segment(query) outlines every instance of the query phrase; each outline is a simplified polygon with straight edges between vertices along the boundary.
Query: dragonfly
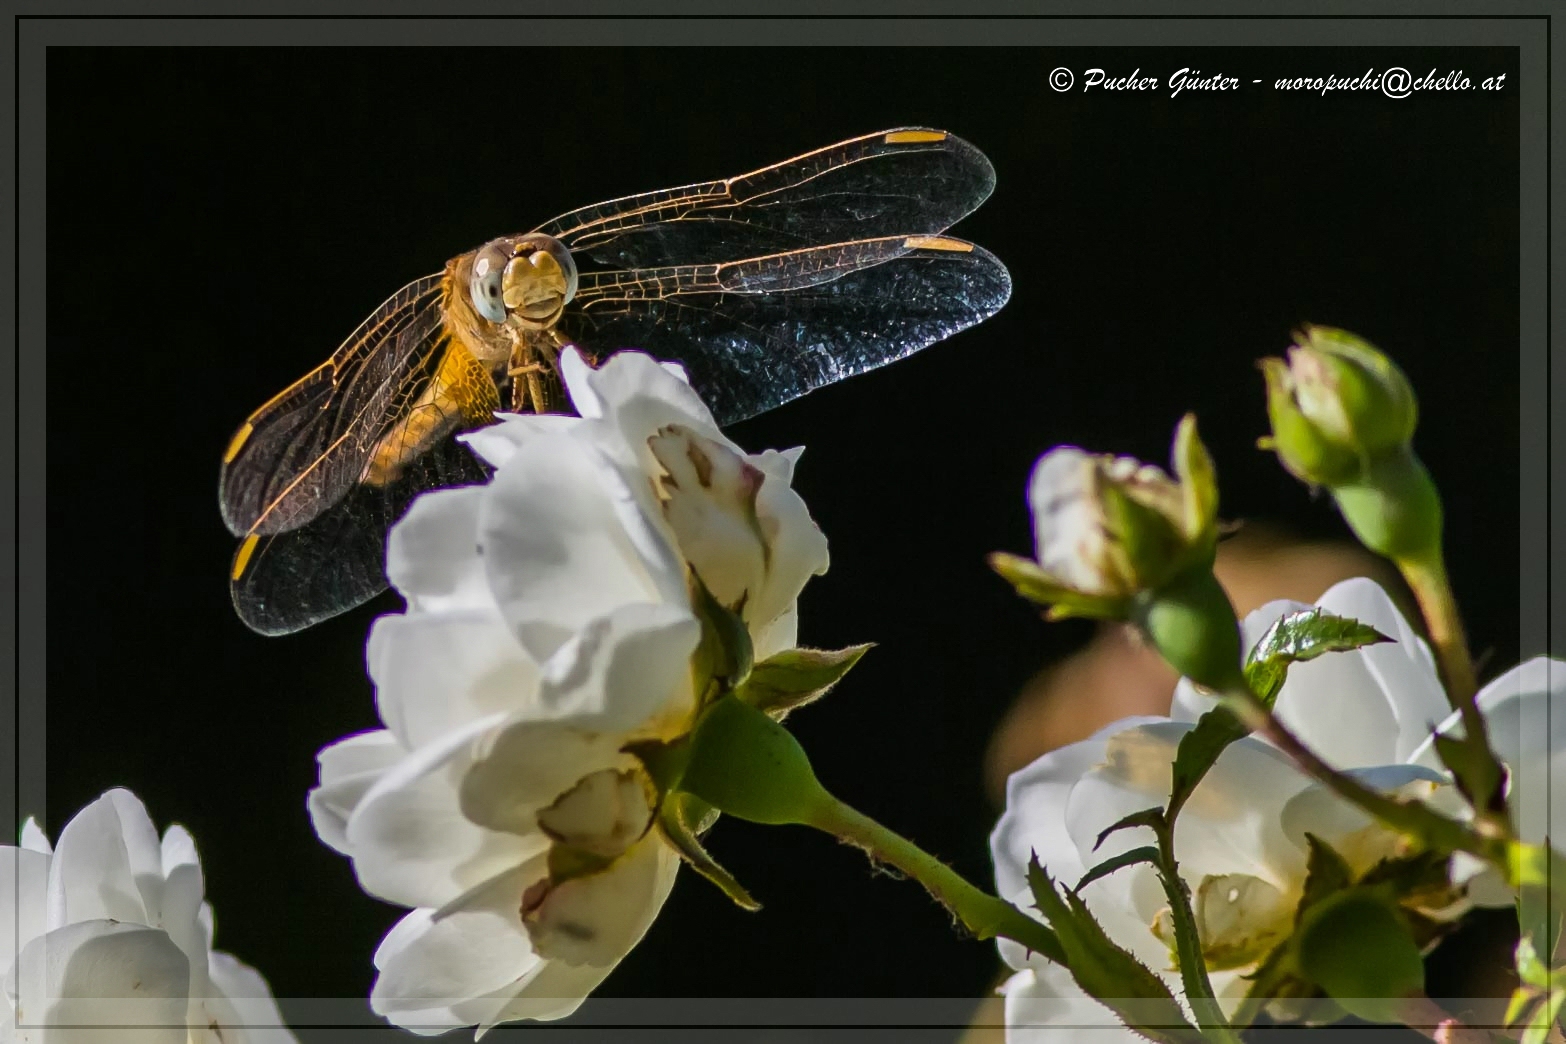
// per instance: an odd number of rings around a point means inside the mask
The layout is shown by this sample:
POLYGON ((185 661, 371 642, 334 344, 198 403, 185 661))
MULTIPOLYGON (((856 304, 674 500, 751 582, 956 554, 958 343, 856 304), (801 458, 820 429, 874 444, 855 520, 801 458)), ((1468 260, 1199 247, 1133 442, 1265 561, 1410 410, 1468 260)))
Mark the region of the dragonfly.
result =
POLYGON ((1012 285, 1006 267, 984 248, 944 233, 991 195, 994 168, 975 146, 941 129, 903 127, 860 136, 737 176, 613 199, 567 212, 526 233, 494 239, 401 288, 370 314, 327 360, 265 403, 240 426, 223 454, 219 486, 222 519, 240 541, 231 565, 230 588, 237 614, 250 629, 270 635, 298 632, 366 602, 388 588, 383 566, 387 534, 416 496, 429 489, 486 482, 490 471, 457 437, 497 421, 496 412, 566 412, 570 406, 556 368, 561 351, 571 345, 591 361, 628 347, 681 365, 721 426, 752 417, 822 387, 892 362, 985 320, 1007 303, 1012 285))

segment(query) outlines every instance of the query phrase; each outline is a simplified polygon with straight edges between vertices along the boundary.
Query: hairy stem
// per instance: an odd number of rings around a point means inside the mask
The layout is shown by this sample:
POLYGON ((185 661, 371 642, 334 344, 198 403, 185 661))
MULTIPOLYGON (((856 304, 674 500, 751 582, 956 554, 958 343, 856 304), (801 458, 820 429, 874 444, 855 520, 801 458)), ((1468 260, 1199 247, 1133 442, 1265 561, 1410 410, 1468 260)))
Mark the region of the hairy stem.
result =
POLYGON ((886 862, 919 882, 962 923, 975 938, 983 940, 998 937, 1009 938, 1057 963, 1066 964, 1065 954, 1051 929, 1010 904, 974 886, 955 871, 908 840, 838 800, 822 802, 808 824, 829 833, 866 851, 872 858, 886 862))

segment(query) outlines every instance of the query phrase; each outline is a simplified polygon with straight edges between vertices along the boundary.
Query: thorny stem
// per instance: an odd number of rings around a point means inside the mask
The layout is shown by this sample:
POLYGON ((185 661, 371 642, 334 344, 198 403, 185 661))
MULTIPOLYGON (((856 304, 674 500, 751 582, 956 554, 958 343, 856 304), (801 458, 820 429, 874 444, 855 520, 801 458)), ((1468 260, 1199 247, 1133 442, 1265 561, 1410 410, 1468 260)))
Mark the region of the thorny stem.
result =
POLYGON ((1225 701, 1246 727, 1267 740, 1286 754, 1306 773, 1342 797, 1395 829, 1418 839, 1430 848, 1468 852, 1494 865, 1505 866, 1505 838, 1484 836, 1463 824, 1448 818, 1417 802, 1407 803, 1393 799, 1332 768, 1278 720, 1248 687, 1240 686, 1225 692, 1225 701))
POLYGON ((1225 1018, 1216 1000, 1209 978, 1188 890, 1180 876, 1173 848, 1173 831, 1169 820, 1161 814, 1153 826, 1157 839, 1159 876, 1170 904, 1182 982, 1199 1027, 1205 1036, 1222 1044, 1240 1044, 1241 1039, 1225 1018))
POLYGON ((809 824, 865 850, 872 858, 882 860, 918 881, 959 920, 975 938, 982 940, 999 936, 1013 940, 1057 963, 1066 964, 1065 954, 1052 930, 1007 902, 976 887, 946 865, 901 836, 834 798, 819 803, 809 824))

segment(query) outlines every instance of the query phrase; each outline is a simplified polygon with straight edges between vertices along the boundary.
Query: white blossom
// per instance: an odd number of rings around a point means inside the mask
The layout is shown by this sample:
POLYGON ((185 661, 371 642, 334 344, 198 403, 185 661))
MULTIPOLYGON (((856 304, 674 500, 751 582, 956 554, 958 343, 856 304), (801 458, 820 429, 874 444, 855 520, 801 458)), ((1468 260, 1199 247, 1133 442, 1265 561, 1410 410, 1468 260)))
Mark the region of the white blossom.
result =
POLYGON ((488 484, 421 496, 390 536, 387 573, 409 610, 376 621, 366 652, 384 730, 349 737, 321 752, 321 785, 310 795, 311 812, 322 840, 350 856, 364 889, 412 909, 377 950, 373 1008, 399 1025, 423 1033, 569 1015, 643 936, 671 889, 679 858, 655 826, 657 791, 628 744, 676 739, 691 728, 703 694, 691 661, 703 633, 694 593, 697 580, 745 621, 758 659, 794 645, 799 588, 827 565, 826 543, 790 483, 799 451, 747 455, 721 434, 679 369, 627 351, 594 370, 567 349, 560 370, 580 417, 511 416, 466 438, 497 469, 488 484))
POLYGON ((68 1041, 84 1044, 289 1044, 295 1039, 286 1028, 264 979, 253 968, 212 947, 213 913, 205 899, 202 868, 191 834, 176 824, 159 837, 143 804, 129 791, 115 788, 88 805, 67 823, 53 847, 31 818, 23 828, 20 847, 0 846, 0 888, 11 901, 0 904, 0 961, 5 967, 6 1006, 0 1040, 39 1044, 68 1041))

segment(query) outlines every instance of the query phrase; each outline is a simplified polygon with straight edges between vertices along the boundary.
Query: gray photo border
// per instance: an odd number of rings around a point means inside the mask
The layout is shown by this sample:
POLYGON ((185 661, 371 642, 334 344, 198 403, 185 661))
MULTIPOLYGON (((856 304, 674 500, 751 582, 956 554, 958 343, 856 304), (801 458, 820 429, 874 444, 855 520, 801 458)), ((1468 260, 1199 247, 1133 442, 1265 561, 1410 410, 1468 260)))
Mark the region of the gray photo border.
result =
MULTIPOLYGON (((1380 3, 1371 17, 1362 2, 1295 3, 1289 16, 1257 16, 1255 5, 1239 2, 1178 5, 1120 2, 1109 8, 1081 1, 1048 5, 1029 18, 969 6, 954 18, 951 4, 904 4, 895 18, 873 5, 799 4, 790 17, 736 18, 736 7, 760 8, 759 3, 691 3, 654 19, 633 3, 584 2, 573 6, 578 17, 529 16, 517 3, 469 3, 464 18, 417 18, 414 3, 341 2, 317 5, 315 18, 211 18, 212 4, 166 2, 154 16, 116 17, 109 3, 75 5, 70 18, 45 3, 28 3, 1 23, 15 74, 2 86, 16 119, 13 164, 0 164, 15 201, 5 219, 14 244, 0 288, 15 325, 5 333, 15 366, 0 368, 0 388, 15 424, 0 424, 0 543, 0 575, 14 580, 16 596, 0 605, 7 669, 0 674, 0 721, 12 730, 13 772, 0 774, 0 827, 15 837, 22 810, 45 807, 46 416, 42 390, 46 378, 45 277, 45 68, 47 47, 58 45, 237 45, 579 46, 584 41, 641 46, 771 45, 1037 46, 1515 46, 1520 56, 1520 589, 1518 627, 1520 659, 1565 648, 1566 588, 1552 554, 1551 508, 1566 494, 1566 481, 1553 483, 1566 457, 1553 451, 1566 434, 1552 425, 1553 407, 1565 401, 1566 367, 1552 368, 1550 345, 1566 314, 1553 308, 1556 217, 1549 206, 1553 172, 1566 169, 1565 146, 1552 134, 1551 113, 1566 91, 1551 75, 1551 44, 1562 41, 1544 3, 1380 3)), ((665 1028, 642 1039, 688 1039, 687 1028, 705 1039, 736 1039, 732 1031, 746 1027, 820 1026, 809 1038, 832 1038, 826 1027, 886 1028, 904 1041, 971 1023, 976 999, 719 999, 673 998, 645 1001, 592 998, 571 1025, 665 1028)), ((357 998, 280 998, 291 1024, 357 1040, 386 1033, 357 998)), ((1518 781, 1524 819, 1548 815, 1553 781, 1543 773, 1518 781)), ((1547 705, 1524 728, 1550 729, 1547 705)))

